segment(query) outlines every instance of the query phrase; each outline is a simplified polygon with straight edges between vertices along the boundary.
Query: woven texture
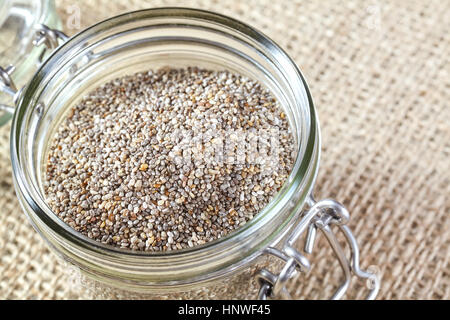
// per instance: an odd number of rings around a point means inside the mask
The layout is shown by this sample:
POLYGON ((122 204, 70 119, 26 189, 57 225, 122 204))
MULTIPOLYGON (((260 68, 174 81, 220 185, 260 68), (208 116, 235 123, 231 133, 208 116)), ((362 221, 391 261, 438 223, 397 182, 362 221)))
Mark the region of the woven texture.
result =
MULTIPOLYGON (((450 0, 340 1, 271 1, 267 0, 239 1, 140 1, 80 1, 64 0, 55 2, 67 33, 72 34, 78 32, 76 14, 80 9, 80 29, 113 15, 142 8, 165 6, 187 6, 216 11, 244 21, 267 34, 292 56, 307 78, 319 113, 323 141, 321 166, 315 190, 315 198, 333 197, 346 205, 352 215, 350 224, 361 246, 361 267, 377 270, 382 278, 380 299, 450 299, 450 82, 450 32, 450 0)), ((0 129, 0 298, 21 299, 47 299, 84 298, 67 285, 67 277, 38 234, 34 231, 21 210, 13 190, 9 154, 9 126, 0 129)), ((340 276, 339 267, 325 241, 321 239, 316 245, 312 273, 305 278, 300 278, 290 286, 296 298, 318 298, 330 295, 340 276)), ((348 297, 362 297, 362 290, 354 290, 348 297)))

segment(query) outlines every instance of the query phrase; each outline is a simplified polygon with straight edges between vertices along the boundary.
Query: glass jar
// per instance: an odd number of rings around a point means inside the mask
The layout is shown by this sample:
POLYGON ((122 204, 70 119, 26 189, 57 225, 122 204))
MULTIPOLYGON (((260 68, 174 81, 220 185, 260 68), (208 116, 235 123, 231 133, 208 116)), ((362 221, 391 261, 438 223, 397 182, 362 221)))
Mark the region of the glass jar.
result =
MULTIPOLYGON (((307 272, 310 268, 308 259, 295 248, 296 241, 303 233, 307 234, 306 253, 312 252, 316 230, 323 231, 340 262, 346 278, 333 298, 341 298, 349 286, 352 270, 358 277, 370 279, 369 298, 374 298, 378 292, 379 282, 377 276, 359 269, 359 252, 354 238, 346 225, 348 213, 340 204, 332 200, 313 201, 312 192, 319 165, 320 141, 318 119, 308 87, 299 69, 283 50, 261 33, 238 21, 215 13, 183 8, 162 8, 132 12, 106 20, 81 32, 58 47, 42 65, 25 88, 15 94, 17 107, 7 109, 14 113, 11 134, 11 157, 16 193, 23 208, 33 226, 47 242, 52 250, 71 266, 83 290, 88 290, 94 297, 109 298, 257 298, 278 297, 291 298, 284 285, 299 272, 307 272), (70 228, 54 214, 44 200, 43 175, 49 138, 69 110, 88 92, 107 81, 120 76, 169 65, 175 67, 198 66, 213 69, 227 69, 258 80, 271 90, 283 107, 289 121, 297 148, 295 164, 286 183, 266 208, 242 227, 225 237, 193 248, 157 253, 145 253, 115 248, 92 240, 70 228), (352 255, 348 260, 331 229, 333 225, 344 234, 352 255)), ((57 31, 43 28, 40 34, 54 39, 66 37, 57 31)))

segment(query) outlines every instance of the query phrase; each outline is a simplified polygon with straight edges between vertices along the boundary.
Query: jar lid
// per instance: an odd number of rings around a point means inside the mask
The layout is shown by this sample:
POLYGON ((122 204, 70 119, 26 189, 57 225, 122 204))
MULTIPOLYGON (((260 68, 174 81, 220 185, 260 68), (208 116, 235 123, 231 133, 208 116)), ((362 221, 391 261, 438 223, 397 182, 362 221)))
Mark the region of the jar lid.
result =
MULTIPOLYGON (((14 72, 10 75, 16 86, 19 88, 23 87, 32 77, 39 65, 40 57, 45 47, 34 47, 33 42, 35 37, 37 25, 44 24, 53 28, 60 28, 61 24, 59 18, 57 17, 53 0, 4 0, 0 2, 0 66, 5 68, 12 64, 15 68, 14 72)), ((0 86, 0 104, 11 105, 13 104, 12 98, 2 91, 0 86)), ((0 126, 7 122, 10 117, 10 113, 0 113, 0 126)))

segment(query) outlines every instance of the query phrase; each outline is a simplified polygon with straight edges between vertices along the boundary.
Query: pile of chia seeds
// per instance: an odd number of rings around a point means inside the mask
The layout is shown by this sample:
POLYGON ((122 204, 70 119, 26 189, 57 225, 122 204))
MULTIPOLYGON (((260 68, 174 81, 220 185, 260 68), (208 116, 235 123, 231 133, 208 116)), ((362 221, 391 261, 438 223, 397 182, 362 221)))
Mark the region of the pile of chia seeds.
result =
POLYGON ((53 211, 69 226, 92 239, 121 248, 146 251, 165 251, 197 246, 222 237, 244 225, 266 206, 285 182, 292 168, 296 150, 285 113, 273 95, 256 81, 228 71, 214 71, 195 68, 176 69, 164 68, 159 70, 138 73, 113 80, 95 89, 73 107, 52 136, 49 147, 44 186, 47 202, 53 211))

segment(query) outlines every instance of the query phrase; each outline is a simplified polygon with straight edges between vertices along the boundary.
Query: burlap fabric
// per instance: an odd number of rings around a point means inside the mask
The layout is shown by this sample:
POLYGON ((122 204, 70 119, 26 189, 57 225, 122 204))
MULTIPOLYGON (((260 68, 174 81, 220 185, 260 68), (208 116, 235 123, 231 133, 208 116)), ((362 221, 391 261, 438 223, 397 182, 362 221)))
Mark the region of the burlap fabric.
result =
MULTIPOLYGON (((450 299, 450 157, 450 61, 450 0, 344 1, 335 0, 317 1, 201 1, 109 1, 81 1, 63 0, 56 3, 68 34, 74 34, 78 27, 83 28, 110 16, 136 9, 161 6, 188 6, 216 11, 242 20, 263 31, 281 45, 296 61, 308 79, 320 116, 323 142, 321 167, 316 187, 316 198, 333 197, 344 203, 350 210, 352 217, 350 225, 361 245, 361 265, 378 271, 382 277, 381 299, 450 299), (80 20, 75 19, 80 9, 80 20)), ((20 208, 13 189, 9 156, 9 126, 0 128, 0 298, 45 299, 84 298, 67 286, 67 277, 42 240, 29 224, 20 208)), ((339 266, 322 238, 317 244, 312 274, 290 285, 297 298, 317 298, 329 295, 340 277, 339 266)), ((362 290, 354 290, 349 297, 362 297, 362 290)))

